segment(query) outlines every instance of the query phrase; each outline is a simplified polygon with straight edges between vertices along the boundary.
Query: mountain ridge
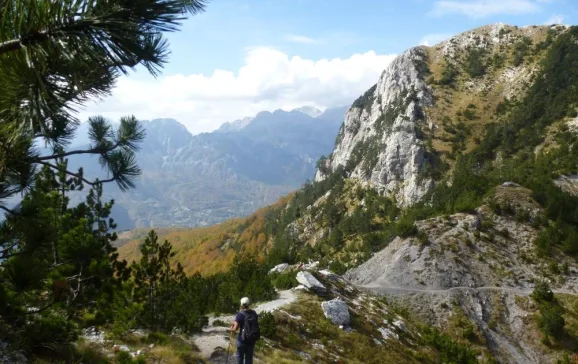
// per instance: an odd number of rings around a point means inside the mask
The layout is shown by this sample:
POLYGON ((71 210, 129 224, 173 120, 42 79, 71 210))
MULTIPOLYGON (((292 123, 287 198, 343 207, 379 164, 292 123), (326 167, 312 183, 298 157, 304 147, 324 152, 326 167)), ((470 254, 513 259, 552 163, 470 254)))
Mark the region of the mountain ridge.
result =
MULTIPOLYGON (((112 216, 118 219, 120 231, 137 227, 203 226, 218 223, 230 218, 247 215, 299 187, 307 180, 313 178, 316 160, 322 155, 330 152, 345 109, 341 107, 329 109, 317 119, 299 111, 289 111, 261 112, 251 119, 241 128, 226 131, 227 127, 213 132, 192 135, 184 125, 173 119, 158 119, 142 121, 148 133, 136 158, 143 173, 136 179, 136 188, 122 194, 115 186, 107 186, 104 191, 105 198, 115 200, 115 210, 112 216)), ((70 160, 71 167, 84 166, 86 175, 92 177, 103 177, 94 158, 73 156, 70 160)), ((73 142, 73 146, 88 142, 84 138, 88 124, 84 122, 79 130, 85 133, 73 142)))

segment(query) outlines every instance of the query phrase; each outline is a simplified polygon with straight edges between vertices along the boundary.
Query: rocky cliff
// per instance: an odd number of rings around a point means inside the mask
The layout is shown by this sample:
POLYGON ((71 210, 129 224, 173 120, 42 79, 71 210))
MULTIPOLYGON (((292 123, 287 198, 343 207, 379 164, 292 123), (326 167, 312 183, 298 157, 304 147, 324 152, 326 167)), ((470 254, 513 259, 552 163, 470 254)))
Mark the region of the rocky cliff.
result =
POLYGON ((347 113, 337 138, 335 148, 323 170, 319 170, 315 180, 320 180, 340 166, 351 168, 350 176, 367 182, 382 192, 394 195, 402 205, 414 204, 433 186, 430 178, 420 179, 419 174, 426 157, 424 142, 420 138, 420 129, 427 126, 424 107, 434 105, 432 89, 424 81, 427 56, 426 47, 417 47, 407 51, 395 59, 383 73, 376 85, 355 101, 347 113))

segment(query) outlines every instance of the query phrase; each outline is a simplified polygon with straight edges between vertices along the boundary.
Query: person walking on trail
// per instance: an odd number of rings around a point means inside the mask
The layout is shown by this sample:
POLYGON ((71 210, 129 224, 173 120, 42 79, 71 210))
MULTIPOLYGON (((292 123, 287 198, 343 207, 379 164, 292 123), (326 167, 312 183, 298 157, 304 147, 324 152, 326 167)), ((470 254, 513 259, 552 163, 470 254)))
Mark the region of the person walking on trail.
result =
POLYGON ((250 308, 250 301, 248 297, 243 297, 241 300, 241 305, 240 310, 236 315, 235 319, 229 328, 232 333, 240 330, 236 340, 237 352, 237 364, 252 364, 253 362, 254 349, 256 341, 260 339, 260 331, 258 321, 258 316, 256 312, 250 308))

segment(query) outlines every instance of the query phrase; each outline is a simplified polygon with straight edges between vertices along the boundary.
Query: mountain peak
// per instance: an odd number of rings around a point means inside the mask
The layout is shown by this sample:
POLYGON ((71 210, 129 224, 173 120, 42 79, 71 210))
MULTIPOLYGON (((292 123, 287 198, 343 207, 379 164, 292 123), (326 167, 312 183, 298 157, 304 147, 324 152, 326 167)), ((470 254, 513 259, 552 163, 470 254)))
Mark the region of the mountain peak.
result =
POLYGON ((322 114, 323 112, 317 108, 313 106, 304 106, 302 107, 294 109, 290 111, 296 112, 300 112, 309 116, 313 118, 315 118, 322 114))
POLYGON ((255 117, 246 117, 241 119, 240 119, 230 122, 226 122, 223 124, 221 126, 217 131, 218 132, 233 132, 238 131, 246 127, 254 118, 255 117))

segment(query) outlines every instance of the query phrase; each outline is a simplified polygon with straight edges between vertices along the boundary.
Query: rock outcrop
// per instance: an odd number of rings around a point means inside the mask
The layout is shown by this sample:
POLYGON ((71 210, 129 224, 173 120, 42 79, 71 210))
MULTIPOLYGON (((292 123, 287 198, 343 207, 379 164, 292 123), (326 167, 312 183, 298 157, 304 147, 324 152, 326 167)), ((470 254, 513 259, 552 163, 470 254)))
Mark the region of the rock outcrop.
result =
POLYGON ((341 325, 345 326, 350 324, 350 317, 347 304, 342 300, 338 298, 332 300, 320 303, 323 310, 325 317, 329 319, 333 323, 337 325, 341 325))
POLYGON ((297 274, 296 278, 299 283, 309 289, 314 290, 324 291, 326 289, 324 285, 320 282, 310 273, 306 271, 301 271, 297 274))
POLYGON ((433 184, 432 179, 420 177, 420 172, 428 156, 423 142, 419 136, 421 128, 427 127, 424 107, 433 105, 433 93, 424 80, 424 68, 428 58, 424 47, 417 47, 408 50, 398 57, 385 69, 378 82, 354 103, 347 113, 336 142, 335 149, 326 163, 317 173, 316 180, 322 180, 326 174, 336 170, 340 166, 344 167, 350 175, 372 185, 383 193, 393 195, 401 205, 410 205, 418 201, 429 191, 433 184))

